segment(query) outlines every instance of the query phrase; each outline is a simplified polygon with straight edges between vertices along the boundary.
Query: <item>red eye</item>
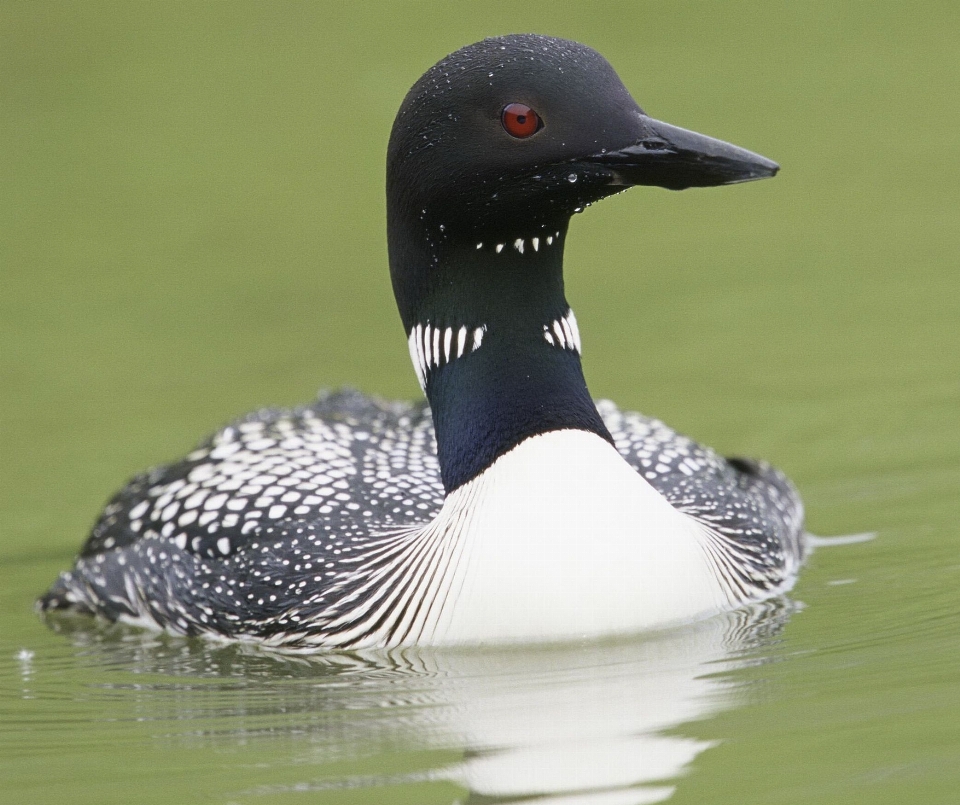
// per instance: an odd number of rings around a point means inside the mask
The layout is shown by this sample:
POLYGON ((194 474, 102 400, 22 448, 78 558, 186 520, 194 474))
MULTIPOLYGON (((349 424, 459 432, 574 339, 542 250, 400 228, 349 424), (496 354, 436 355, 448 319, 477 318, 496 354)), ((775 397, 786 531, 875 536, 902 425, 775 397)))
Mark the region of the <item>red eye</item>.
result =
POLYGON ((536 133, 543 125, 541 118, 531 107, 521 103, 510 103, 502 110, 501 119, 502 124, 507 133, 516 138, 527 138, 536 133))

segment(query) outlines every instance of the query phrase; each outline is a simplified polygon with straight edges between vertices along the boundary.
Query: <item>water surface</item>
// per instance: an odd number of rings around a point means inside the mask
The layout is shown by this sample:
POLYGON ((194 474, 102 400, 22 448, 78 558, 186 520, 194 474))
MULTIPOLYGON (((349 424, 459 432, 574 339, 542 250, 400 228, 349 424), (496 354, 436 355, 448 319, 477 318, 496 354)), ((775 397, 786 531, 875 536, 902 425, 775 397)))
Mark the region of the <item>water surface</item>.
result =
POLYGON ((411 4, 240 3, 179 6, 97 2, 52 7, 7 1, 0 11, 3 181, 0 196, 0 395, 0 802, 23 803, 553 803, 952 803, 960 786, 960 549, 960 206, 959 7, 954 3, 761 3, 411 4), (598 643, 479 651, 326 656, 305 661, 32 613, 32 601, 71 559, 105 498, 135 471, 186 452, 202 436, 246 409, 307 401, 320 386, 352 385, 398 399, 418 393, 387 279, 383 230, 383 153, 393 114, 407 88, 436 58, 485 35, 525 29, 580 39, 606 54, 649 114, 762 152, 784 165, 775 181, 702 192, 631 191, 574 219, 568 246, 568 294, 580 322, 592 392, 657 417, 727 453, 763 456, 787 470, 804 494, 811 530, 823 534, 877 531, 869 543, 817 550, 788 600, 673 632, 598 643))

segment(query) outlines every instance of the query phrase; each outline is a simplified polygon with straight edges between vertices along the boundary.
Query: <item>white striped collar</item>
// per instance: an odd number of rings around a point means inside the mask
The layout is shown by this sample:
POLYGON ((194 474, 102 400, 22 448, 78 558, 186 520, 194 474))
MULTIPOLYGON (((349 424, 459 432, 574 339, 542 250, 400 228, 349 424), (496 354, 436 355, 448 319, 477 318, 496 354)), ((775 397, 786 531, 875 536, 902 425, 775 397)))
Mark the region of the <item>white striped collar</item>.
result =
POLYGON ((417 324, 411 331, 408 338, 408 344, 412 361, 422 390, 426 390, 427 374, 432 370, 479 349, 487 328, 486 324, 476 327, 470 327, 463 325, 458 328, 433 325, 429 321, 425 324, 417 324))
POLYGON ((581 344, 579 331, 576 318, 572 309, 568 309, 566 315, 547 324, 543 325, 543 337, 550 345, 565 349, 570 349, 581 355, 581 344))
MULTIPOLYGON (((486 324, 474 327, 463 325, 457 327, 436 325, 428 322, 414 326, 408 336, 409 352, 422 390, 426 390, 427 377, 431 371, 473 352, 480 348, 488 328, 486 324)), ((551 346, 581 354, 581 342, 576 317, 572 309, 568 308, 566 315, 542 325, 544 339, 551 346)))

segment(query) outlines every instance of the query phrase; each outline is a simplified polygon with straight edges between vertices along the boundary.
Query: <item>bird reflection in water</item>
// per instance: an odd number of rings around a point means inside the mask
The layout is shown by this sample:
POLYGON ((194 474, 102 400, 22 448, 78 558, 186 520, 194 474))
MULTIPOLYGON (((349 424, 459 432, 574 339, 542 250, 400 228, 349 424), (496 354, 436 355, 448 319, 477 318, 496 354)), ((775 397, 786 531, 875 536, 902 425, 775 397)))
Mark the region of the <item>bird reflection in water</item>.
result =
POLYGON ((250 795, 370 787, 400 783, 451 782, 466 790, 459 803, 536 803, 542 805, 640 805, 668 800, 698 755, 714 744, 684 726, 736 705, 741 696, 732 670, 757 662, 796 606, 781 599, 745 608, 686 627, 632 638, 579 644, 444 650, 407 649, 382 652, 281 655, 250 648, 148 634, 122 626, 98 627, 86 618, 48 616, 51 627, 72 637, 77 662, 150 677, 149 685, 113 679, 100 687, 129 690, 137 719, 162 722, 164 739, 227 745, 240 740, 247 746, 280 738, 300 744, 305 755, 289 767, 290 783, 234 793, 250 795), (380 761, 402 748, 402 752, 440 750, 460 756, 458 761, 419 765, 405 774, 376 775, 380 761), (364 758, 365 774, 332 779, 323 766, 331 759, 364 758))

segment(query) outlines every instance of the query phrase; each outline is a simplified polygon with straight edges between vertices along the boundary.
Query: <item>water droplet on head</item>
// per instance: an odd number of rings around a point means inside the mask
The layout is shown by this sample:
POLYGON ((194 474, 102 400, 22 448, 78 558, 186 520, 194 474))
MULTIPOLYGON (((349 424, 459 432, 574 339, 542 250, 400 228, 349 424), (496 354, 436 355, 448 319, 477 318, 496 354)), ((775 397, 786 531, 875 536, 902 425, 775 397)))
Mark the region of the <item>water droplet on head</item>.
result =
POLYGON ((567 176, 567 181, 571 183, 575 183, 576 182, 578 177, 575 173, 572 173, 567 176))

